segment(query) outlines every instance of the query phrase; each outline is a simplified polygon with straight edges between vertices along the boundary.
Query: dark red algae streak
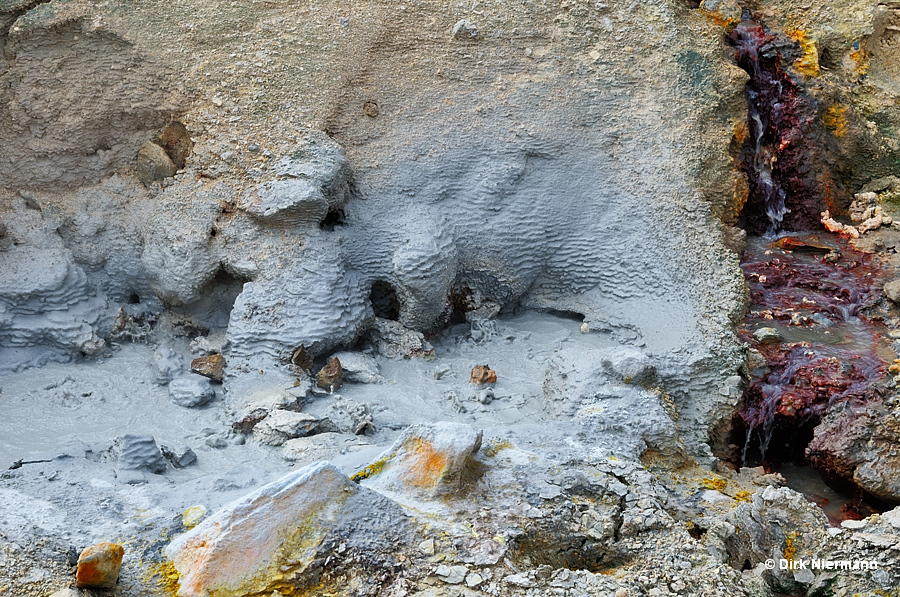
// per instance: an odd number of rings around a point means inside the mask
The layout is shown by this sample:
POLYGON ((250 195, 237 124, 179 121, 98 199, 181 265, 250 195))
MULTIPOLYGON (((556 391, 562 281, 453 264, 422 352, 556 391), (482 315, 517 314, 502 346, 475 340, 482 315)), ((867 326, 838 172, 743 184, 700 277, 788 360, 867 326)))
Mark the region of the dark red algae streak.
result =
POLYGON ((879 260, 852 248, 845 240, 822 231, 820 213, 829 208, 835 185, 823 167, 815 165, 819 151, 812 131, 817 115, 816 105, 783 68, 797 55, 797 43, 747 19, 749 12, 728 37, 737 64, 751 75, 746 87, 749 136, 742 148, 739 161, 748 178, 749 194, 737 223, 751 235, 741 263, 751 294, 752 306, 737 333, 763 356, 754 360, 750 386, 733 420, 732 442, 738 450, 729 457, 738 466, 761 464, 772 471, 784 464, 823 466, 823 477, 853 486, 846 470, 832 470, 826 459, 809 458, 806 451, 817 427, 831 406, 844 402, 863 409, 874 401, 888 365, 878 352, 885 328, 868 315, 881 287, 879 260), (815 238, 785 232, 821 231, 815 238), (765 334, 753 335, 762 328, 774 328, 765 334))
POLYGON ((787 251, 766 239, 751 239, 741 264, 751 292, 752 306, 738 334, 762 354, 768 366, 754 378, 738 414, 747 432, 747 441, 758 440, 759 458, 779 460, 779 447, 767 456, 772 437, 779 430, 790 432, 807 423, 817 424, 829 406, 844 401, 866 402, 872 385, 883 380, 888 363, 876 352, 886 330, 880 323, 865 316, 866 309, 874 304, 880 284, 878 261, 871 256, 855 250, 839 237, 822 235, 836 250, 827 256, 843 255, 837 263, 830 263, 822 253, 804 252, 802 247, 787 251), (753 338, 753 331, 763 327, 773 327, 782 337, 783 341, 763 344, 753 338))
POLYGON ((812 102, 800 93, 800 89, 782 68, 782 54, 793 51, 794 42, 767 32, 763 25, 744 19, 735 28, 727 40, 734 47, 736 64, 751 75, 746 90, 749 118, 749 139, 743 149, 740 159, 749 184, 748 200, 741 213, 740 225, 751 234, 773 234, 783 230, 793 231, 814 229, 819 224, 819 214, 825 207, 815 187, 817 177, 806 162, 811 150, 809 136, 805 134, 815 119, 816 110, 812 102))

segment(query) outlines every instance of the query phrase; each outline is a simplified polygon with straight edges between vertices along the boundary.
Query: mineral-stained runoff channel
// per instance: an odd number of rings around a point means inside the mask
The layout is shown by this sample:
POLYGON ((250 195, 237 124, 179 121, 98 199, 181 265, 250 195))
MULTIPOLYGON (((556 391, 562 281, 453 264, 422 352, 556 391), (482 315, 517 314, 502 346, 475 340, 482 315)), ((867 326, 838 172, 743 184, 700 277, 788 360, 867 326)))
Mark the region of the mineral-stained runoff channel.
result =
MULTIPOLYGON (((880 398, 877 390, 893 354, 879 341, 886 331, 883 324, 865 315, 876 299, 880 272, 877 259, 854 249, 838 237, 823 234, 819 237, 790 235, 774 241, 770 238, 755 237, 750 239, 742 264, 750 288, 752 305, 738 334, 762 355, 752 372, 753 378, 737 417, 734 440, 741 448, 740 461, 746 464, 762 464, 775 471, 784 463, 807 464, 806 447, 813 436, 813 430, 829 408, 840 402, 848 402, 858 407, 880 398), (834 264, 829 261, 841 255, 834 264)), ((849 503, 844 515, 852 515, 855 506, 849 503)))
POLYGON ((729 40, 735 51, 735 62, 751 76, 746 88, 749 136, 740 155, 748 179, 750 192, 739 222, 751 235, 741 263, 751 296, 751 306, 738 333, 753 349, 750 365, 751 381, 734 420, 731 459, 740 466, 757 465, 795 477, 797 488, 821 506, 831 501, 823 495, 831 491, 801 468, 813 464, 830 485, 850 493, 827 509, 833 522, 871 513, 863 492, 845 474, 829 469, 826 461, 810 457, 807 448, 817 427, 830 408, 842 403, 858 409, 882 399, 881 384, 893 353, 879 342, 887 330, 871 313, 881 287, 883 264, 875 257, 855 249, 844 238, 821 231, 819 212, 830 207, 828 191, 814 175, 808 133, 817 109, 783 66, 794 42, 747 18, 732 31, 729 40))

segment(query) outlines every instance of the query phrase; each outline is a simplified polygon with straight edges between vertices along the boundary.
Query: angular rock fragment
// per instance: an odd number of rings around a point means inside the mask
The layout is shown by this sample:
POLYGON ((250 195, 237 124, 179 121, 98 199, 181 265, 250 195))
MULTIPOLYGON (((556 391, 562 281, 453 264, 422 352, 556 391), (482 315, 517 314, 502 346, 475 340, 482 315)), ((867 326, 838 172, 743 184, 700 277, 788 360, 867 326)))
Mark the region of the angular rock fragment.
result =
POLYGON ((900 305, 900 280, 893 280, 893 281, 886 283, 883 288, 885 296, 893 302, 900 305))
POLYGON ((216 381, 222 381, 226 363, 223 355, 217 353, 208 356, 196 358, 191 361, 191 372, 198 374, 216 381))
POLYGON ((291 357, 291 363, 295 366, 303 370, 308 371, 312 370, 312 360, 303 345, 302 345, 293 350, 291 357))
POLYGON ((180 406, 188 408, 202 406, 211 401, 215 396, 215 390, 207 378, 194 374, 185 374, 171 381, 169 385, 169 396, 172 402, 180 406))
POLYGON ((277 388, 266 388, 258 391, 245 398, 241 405, 237 405, 236 412, 232 420, 232 429, 238 433, 249 433, 261 421, 266 418, 269 414, 278 410, 299 410, 301 404, 297 396, 305 396, 312 383, 305 376, 298 384, 296 388, 292 388, 288 391, 277 388))
POLYGON ((762 327, 753 332, 754 339, 761 344, 772 344, 781 341, 782 337, 774 328, 768 327, 762 327))
POLYGON ((463 19, 454 24, 451 34, 453 38, 459 40, 476 38, 478 33, 477 29, 470 21, 463 19))
POLYGON ((330 360, 319 372, 317 376, 317 386, 327 390, 332 390, 340 388, 343 384, 342 366, 340 360, 335 357, 330 360))
POLYGON ((281 410, 275 410, 259 423, 253 427, 253 435, 262 443, 274 446, 280 446, 291 439, 308 435, 315 430, 319 423, 319 418, 306 413, 281 410))
POLYGON ((465 579, 469 571, 466 566, 459 565, 449 566, 442 564, 436 569, 435 574, 444 582, 450 584, 461 584, 465 579))
POLYGON ((164 457, 176 468, 184 468, 196 462, 197 458, 196 454, 189 446, 183 446, 172 448, 162 445, 160 450, 164 457))
POLYGON ((320 431, 336 431, 361 435, 375 430, 374 417, 369 404, 342 398, 336 396, 329 408, 320 426, 320 431))
POLYGON ((153 436, 147 435, 126 434, 118 438, 119 450, 119 468, 127 470, 146 470, 155 474, 165 473, 166 467, 166 460, 157 445, 153 436))
POLYGON ((477 365, 472 369, 469 382, 480 385, 497 382, 497 376, 494 370, 490 369, 489 365, 477 365))
POLYGON ((383 558, 404 543, 408 528, 399 507, 382 497, 355 484, 329 462, 318 462, 291 473, 242 497, 209 516, 193 529, 171 542, 164 553, 180 574, 178 597, 269 595, 274 593, 293 594, 320 581, 320 575, 329 571, 320 567, 328 556, 341 542, 358 558, 383 558), (367 522, 361 530, 358 521, 364 518, 367 522), (379 550, 386 552, 377 556, 369 554, 379 550))
POLYGON ((116 586, 121 568, 125 549, 120 545, 108 542, 103 542, 87 548, 81 553, 78 560, 76 576, 76 587, 83 588, 111 589, 116 586))
POLYGON ((138 151, 135 173, 144 184, 148 185, 155 181, 164 179, 176 175, 177 169, 175 165, 162 147, 152 142, 146 142, 138 151))
POLYGON ((434 347, 426 341, 422 333, 407 328, 397 321, 375 317, 373 325, 367 331, 368 335, 374 342, 379 353, 383 356, 390 358, 434 357, 434 347))
POLYGON ((470 459, 481 446, 482 433, 471 426, 459 423, 442 422, 429 425, 414 425, 405 430, 391 448, 380 455, 377 460, 352 477, 367 486, 383 490, 403 492, 411 491, 432 496, 448 494, 458 491, 464 484, 466 471, 470 464, 470 459))

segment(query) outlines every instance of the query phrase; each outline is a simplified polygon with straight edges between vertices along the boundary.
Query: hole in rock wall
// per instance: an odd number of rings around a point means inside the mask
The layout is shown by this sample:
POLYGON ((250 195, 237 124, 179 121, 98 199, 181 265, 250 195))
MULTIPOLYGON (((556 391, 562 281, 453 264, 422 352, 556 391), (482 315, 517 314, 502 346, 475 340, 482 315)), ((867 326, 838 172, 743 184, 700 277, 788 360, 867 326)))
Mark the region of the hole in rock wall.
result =
POLYGON ((172 161, 176 168, 180 170, 184 168, 192 150, 193 144, 188 130, 180 121, 173 121, 166 126, 154 142, 158 145, 163 148, 166 153, 172 161))
POLYGON ((343 210, 339 208, 333 208, 328 211, 325 217, 320 224, 321 229, 329 231, 333 231, 335 227, 344 225, 345 221, 345 215, 343 210))
POLYGON ((387 282, 378 280, 372 285, 369 297, 371 303, 376 317, 397 321, 399 318, 401 305, 393 286, 387 282))
POLYGON ((750 235, 741 263, 751 296, 751 306, 737 334, 750 345, 750 383, 733 418, 728 450, 722 456, 737 466, 762 466, 769 472, 780 472, 792 487, 826 509, 832 522, 862 516, 881 507, 852 482, 852 468, 830 467, 824 459, 811 460, 809 447, 816 434, 839 432, 836 426, 819 428, 831 410, 844 404, 858 409, 881 399, 876 389, 883 380, 889 356, 877 341, 886 332, 874 313, 880 289, 880 264, 875 258, 854 248, 846 239, 827 232, 820 222, 821 212, 830 208, 833 186, 818 174, 817 149, 809 127, 817 115, 815 104, 805 93, 788 68, 796 56, 797 43, 753 21, 743 20, 729 36, 736 63, 751 75, 746 90, 749 138, 743 143, 739 160, 751 188, 738 222, 750 235))
POLYGON ((221 268, 209 283, 203 288, 198 299, 187 305, 171 308, 172 332, 178 336, 196 337, 225 331, 229 323, 230 315, 237 297, 243 290, 243 285, 247 280, 235 276, 221 268))

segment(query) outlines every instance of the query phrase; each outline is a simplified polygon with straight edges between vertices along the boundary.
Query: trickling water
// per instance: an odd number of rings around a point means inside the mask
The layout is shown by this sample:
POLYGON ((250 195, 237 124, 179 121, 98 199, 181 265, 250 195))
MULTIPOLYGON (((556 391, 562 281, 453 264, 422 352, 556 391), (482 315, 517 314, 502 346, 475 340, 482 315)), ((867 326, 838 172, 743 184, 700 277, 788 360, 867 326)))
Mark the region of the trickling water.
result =
POLYGON ((729 36, 737 64, 751 75, 746 90, 749 118, 741 162, 749 184, 749 196, 738 221, 751 235, 741 264, 751 293, 752 305, 738 334, 760 353, 765 362, 752 372, 750 385, 735 419, 734 443, 743 442, 739 464, 760 463, 773 470, 793 463, 801 468, 783 467, 784 474, 809 469, 805 451, 815 429, 830 407, 843 401, 862 406, 873 399, 873 389, 882 379, 891 354, 880 354, 885 328, 865 315, 877 298, 879 266, 875 258, 854 249, 843 239, 821 231, 821 238, 788 233, 822 229, 819 218, 832 183, 815 165, 817 148, 811 131, 817 110, 783 68, 797 49, 793 41, 770 32, 747 16, 729 36), (754 332, 765 327, 775 330, 768 338, 754 337, 754 332))
MULTIPOLYGON (((878 339, 885 331, 881 325, 861 315, 878 298, 873 289, 878 273, 872 257, 857 251, 836 237, 828 238, 834 250, 827 255, 843 254, 838 263, 829 263, 821 252, 803 252, 804 243, 793 235, 772 243, 762 238, 750 238, 742 265, 751 293, 752 306, 739 333, 764 356, 768 371, 756 378, 748 391, 740 415, 747 428, 744 459, 752 433, 758 434, 760 455, 764 460, 776 425, 787 428, 809 421, 817 422, 834 403, 853 399, 863 401, 871 385, 882 378, 887 364, 878 352, 878 339), (753 338, 753 331, 763 327, 774 328, 782 341, 764 344, 753 338), (793 247, 787 251, 778 245, 793 247)), ((806 247, 824 247, 819 239, 810 239, 806 247)))
POLYGON ((781 66, 782 52, 791 49, 791 43, 770 34, 759 24, 746 19, 735 27, 729 39, 735 50, 735 61, 752 77, 746 88, 749 117, 748 127, 751 142, 743 159, 750 189, 749 200, 742 213, 742 226, 752 233, 772 236, 784 230, 807 230, 816 222, 818 210, 797 210, 788 204, 801 205, 809 202, 810 190, 802 179, 796 176, 796 167, 803 158, 803 131, 811 116, 797 87, 781 66))

